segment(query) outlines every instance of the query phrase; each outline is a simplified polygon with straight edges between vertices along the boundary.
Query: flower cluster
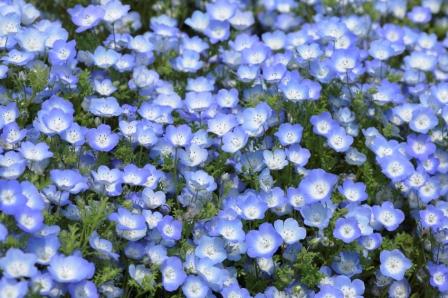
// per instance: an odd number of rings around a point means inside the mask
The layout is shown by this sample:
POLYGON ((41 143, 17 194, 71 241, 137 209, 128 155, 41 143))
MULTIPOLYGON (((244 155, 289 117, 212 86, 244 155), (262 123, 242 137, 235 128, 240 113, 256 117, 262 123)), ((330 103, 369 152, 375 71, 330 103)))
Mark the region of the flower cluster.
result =
POLYGON ((354 298, 359 297, 448 297, 448 34, 448 4, 442 0, 407 1, 329 0, 217 0, 208 2, 119 0, 77 1, 46 1, 2 0, 0 8, 0 297, 245 297, 265 298, 278 297, 354 298))

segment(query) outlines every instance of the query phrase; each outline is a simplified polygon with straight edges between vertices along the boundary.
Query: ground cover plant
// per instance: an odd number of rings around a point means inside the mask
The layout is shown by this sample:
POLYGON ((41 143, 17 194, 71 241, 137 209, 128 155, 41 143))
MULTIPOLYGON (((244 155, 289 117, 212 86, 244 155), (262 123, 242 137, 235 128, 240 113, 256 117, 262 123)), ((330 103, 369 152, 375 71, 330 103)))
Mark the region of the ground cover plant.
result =
POLYGON ((295 297, 328 298, 388 297, 395 298, 448 297, 448 21, 448 4, 442 0, 303 0, 218 0, 214 1, 68 0, 46 1, 0 0, 0 297, 201 297, 247 298, 295 297))

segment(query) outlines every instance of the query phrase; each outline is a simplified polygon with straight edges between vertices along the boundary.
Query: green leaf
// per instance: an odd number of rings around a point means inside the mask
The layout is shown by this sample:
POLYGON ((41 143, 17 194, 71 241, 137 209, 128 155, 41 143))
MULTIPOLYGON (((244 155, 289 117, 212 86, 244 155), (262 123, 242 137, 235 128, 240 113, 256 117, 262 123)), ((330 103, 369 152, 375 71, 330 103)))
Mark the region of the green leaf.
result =
POLYGON ((34 94, 36 94, 44 90, 48 83, 49 70, 48 68, 40 64, 33 68, 32 68, 28 71, 27 78, 29 86, 32 88, 34 94))
POLYGON ((298 253, 296 264, 295 262, 294 267, 298 272, 299 276, 299 280, 308 287, 315 288, 319 283, 324 276, 319 270, 319 266, 317 265, 316 260, 319 256, 319 253, 315 252, 308 251, 308 250, 304 248, 298 253))
POLYGON ((95 284, 100 285, 106 282, 111 281, 117 278, 120 274, 122 270, 121 268, 110 265, 105 265, 107 266, 102 267, 101 266, 99 270, 97 270, 95 274, 94 279, 95 284))
POLYGON ((59 238, 61 242, 61 247, 60 249, 64 254, 69 255, 75 250, 80 248, 80 229, 77 224, 71 224, 68 226, 68 230, 62 230, 59 235, 59 238))

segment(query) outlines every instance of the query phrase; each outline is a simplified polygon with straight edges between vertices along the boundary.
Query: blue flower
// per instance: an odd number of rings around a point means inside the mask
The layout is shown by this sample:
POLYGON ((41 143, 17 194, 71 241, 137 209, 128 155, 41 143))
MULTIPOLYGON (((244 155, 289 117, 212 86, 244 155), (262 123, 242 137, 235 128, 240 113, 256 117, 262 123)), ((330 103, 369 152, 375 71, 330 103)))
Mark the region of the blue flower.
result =
POLYGON ((127 54, 123 54, 116 62, 114 66, 115 69, 121 73, 131 71, 135 65, 135 58, 133 55, 127 54))
POLYGON ((431 92, 439 104, 444 105, 448 103, 448 83, 443 82, 441 83, 440 83, 431 87, 431 92))
POLYGON ((250 293, 249 292, 246 288, 240 288, 240 286, 239 285, 235 283, 228 287, 224 287, 222 291, 221 292, 221 296, 222 294, 223 298, 229 298, 236 297, 247 298, 251 297, 250 293))
POLYGON ((297 51, 300 58, 304 61, 310 61, 314 60, 318 58, 322 55, 322 51, 320 48, 319 44, 315 43, 311 43, 309 44, 305 43, 297 47, 296 51, 297 51))
POLYGON ((102 8, 104 9, 104 13, 103 20, 110 23, 113 23, 124 17, 128 12, 130 10, 130 6, 128 5, 124 5, 118 0, 111 0, 113 1, 108 1, 102 8))
POLYGON ((247 108, 242 112, 243 122, 242 127, 249 135, 254 136, 260 135, 264 129, 267 124, 268 120, 272 115, 272 109, 265 103, 259 103, 256 107, 252 108, 247 108))
POLYGON ((24 280, 22 281, 17 281, 14 279, 3 277, 0 281, 0 292, 5 295, 9 295, 8 296, 21 298, 25 297, 28 292, 28 282, 24 280))
POLYGON ((222 262, 226 259, 227 255, 224 246, 224 240, 218 237, 214 237, 202 236, 199 240, 197 246, 195 250, 195 255, 201 258, 208 258, 211 262, 212 265, 218 264, 222 262))
POLYGON ((334 210, 327 205, 323 205, 320 201, 316 203, 306 205, 302 208, 300 208, 300 212, 304 220, 304 224, 311 227, 316 227, 322 229, 328 226, 329 222, 334 210))
POLYGON ((110 117, 119 116, 122 112, 122 110, 116 98, 112 97, 107 97, 105 98, 90 98, 89 101, 89 112, 95 115, 95 116, 104 117, 110 117))
POLYGON ((50 173, 51 180, 55 183, 58 188, 64 191, 67 191, 73 194, 76 194, 84 191, 88 189, 87 178, 81 175, 78 170, 66 170, 52 169, 50 173))
POLYGON ((212 44, 215 44, 219 42, 224 41, 228 39, 230 35, 230 26, 228 22, 222 21, 210 20, 207 27, 205 28, 204 33, 209 39, 212 44))
POLYGON ((192 133, 191 128, 187 125, 184 124, 177 127, 171 125, 166 128, 165 133, 165 137, 173 146, 177 147, 186 146, 190 141, 192 137, 192 133))
POLYGON ((155 17, 151 18, 150 23, 150 27, 156 34, 167 37, 171 37, 176 35, 177 34, 179 30, 176 26, 177 26, 177 20, 166 15, 162 15, 155 17))
POLYGON ((174 62, 176 68, 180 71, 186 72, 195 73, 200 69, 203 67, 204 63, 200 59, 200 54, 195 51, 189 50, 185 50, 182 54, 182 55, 177 57, 174 62))
POLYGON ((300 183, 299 188, 303 193, 306 200, 310 202, 323 201, 327 200, 331 196, 332 190, 338 179, 336 175, 328 173, 321 169, 314 169, 309 171, 305 177, 300 183))
POLYGON ((85 280, 78 283, 71 284, 67 287, 72 297, 76 297, 79 295, 83 295, 87 297, 97 298, 99 295, 95 283, 91 281, 87 281, 85 280))
POLYGON ((286 72, 286 66, 280 63, 276 63, 278 64, 270 65, 263 65, 262 67, 262 71, 263 77, 267 82, 272 83, 276 83, 280 81, 284 76, 286 72))
POLYGON ((93 61, 95 65, 101 68, 106 69, 114 65, 118 60, 120 56, 120 54, 115 51, 111 49, 107 49, 101 46, 98 46, 92 56, 93 61))
POLYGON ((126 246, 124 252, 126 257, 127 257, 134 260, 142 260, 145 254, 146 249, 144 245, 140 242, 131 242, 130 240, 126 246))
POLYGON ((48 236, 44 238, 37 237, 33 237, 28 240, 27 247, 27 251, 35 254, 36 258, 36 263, 44 265, 48 265, 51 260, 57 253, 59 248, 60 248, 60 244, 59 240, 57 236, 48 236))
POLYGON ((200 37, 196 36, 190 37, 186 36, 182 39, 182 43, 181 47, 182 51, 189 50, 194 51, 200 54, 209 49, 209 45, 203 40, 200 37))
POLYGON ((279 126, 278 130, 275 134, 283 146, 291 145, 296 143, 300 143, 302 136, 303 128, 300 124, 296 124, 284 123, 279 126))
POLYGON ((277 30, 273 32, 266 32, 262 34, 262 42, 272 50, 277 51, 283 49, 286 43, 286 36, 284 32, 279 30, 277 30))
POLYGON ((73 121, 73 112, 69 109, 65 111, 65 107, 53 107, 48 109, 43 109, 38 112, 37 119, 33 123, 34 127, 39 130, 43 133, 50 135, 58 134, 62 133, 72 125, 73 121))
POLYGON ((338 73, 345 74, 352 70, 357 66, 359 57, 359 50, 355 48, 350 48, 352 49, 340 49, 335 51, 332 56, 332 64, 334 68, 338 73))
POLYGON ((13 35, 13 34, 18 32, 21 28, 21 17, 19 13, 17 12, 8 12, 10 13, 6 13, 0 17, 0 27, 1 25, 0 33, 3 35, 13 35))
POLYGON ((448 267, 444 264, 435 264, 431 262, 427 265, 430 276, 430 285, 436 288, 442 293, 447 291, 448 289, 448 267))
POLYGON ((142 88, 151 88, 155 86, 159 81, 159 77, 158 73, 153 70, 150 70, 143 66, 138 66, 140 67, 135 67, 132 74, 132 80, 129 81, 129 86, 133 88, 135 87, 142 88))
POLYGON ((428 131, 432 129, 438 124, 438 120, 433 110, 429 108, 420 107, 413 111, 411 121, 409 122, 409 126, 413 131, 425 134, 429 132, 428 131))
POLYGON ((154 50, 154 46, 150 41, 149 39, 142 35, 138 35, 134 37, 130 37, 129 43, 128 46, 130 49, 135 51, 139 53, 148 53, 153 50, 154 50))
POLYGON ((431 19, 432 16, 431 11, 428 7, 416 6, 413 7, 413 8, 407 15, 410 20, 415 23, 428 23, 431 19))
POLYGON ((436 146, 431 141, 429 136, 425 135, 416 135, 412 134, 408 136, 407 140, 406 153, 413 157, 423 161, 429 158, 429 156, 436 152, 436 146))
POLYGON ((137 185, 143 186, 144 184, 147 180, 150 174, 150 171, 144 168, 138 168, 136 165, 132 164, 127 164, 123 169, 123 174, 122 178, 124 183, 136 186, 137 185))
POLYGON ((185 149, 187 150, 179 149, 178 153, 180 161, 185 165, 187 166, 194 167, 199 165, 203 163, 207 160, 208 156, 208 152, 207 149, 205 149, 195 144, 191 145, 185 149))
POLYGON ((303 167, 307 164, 309 159, 311 156, 311 154, 309 150, 305 148, 303 148, 296 144, 290 146, 285 150, 287 155, 288 160, 295 164, 295 165, 299 167, 303 167))
POLYGON ((446 223, 446 217, 442 211, 436 207, 432 206, 433 205, 428 205, 425 210, 423 210, 419 211, 420 221, 421 225, 426 228, 430 228, 436 230, 440 227, 446 223))
POLYGON ((201 258, 203 259, 199 259, 196 265, 196 269, 199 276, 201 277, 207 282, 211 289, 216 290, 222 288, 225 277, 226 272, 225 270, 213 265, 213 263, 210 259, 206 258, 201 258))
POLYGON ((54 65, 62 65, 71 63, 74 59, 76 55, 76 48, 75 50, 76 43, 74 40, 67 42, 63 40, 58 40, 56 41, 55 41, 51 50, 49 51, 48 56, 50 62, 54 65))
POLYGON ((15 36, 15 37, 19 44, 21 48, 28 52, 34 53, 35 52, 41 52, 45 50, 45 40, 46 38, 44 34, 38 30, 33 28, 27 28, 18 32, 15 36))
POLYGON ((108 218, 112 221, 116 222, 116 230, 118 234, 124 238, 132 241, 136 241, 146 236, 147 228, 146 224, 145 219, 142 215, 133 213, 124 208, 119 207, 116 213, 111 213, 108 218))
POLYGON ((392 102, 396 104, 402 103, 405 101, 404 96, 401 91, 401 86, 395 83, 391 83, 387 80, 383 80, 378 87, 378 89, 372 96, 373 100, 378 104, 382 105, 388 103, 388 102, 392 102))
POLYGON ((206 282, 200 277, 192 275, 189 275, 186 279, 182 287, 182 291, 186 298, 195 298, 206 297, 209 292, 209 287, 208 287, 206 282))
POLYGON ((111 131, 111 129, 109 125, 102 124, 96 128, 89 129, 86 134, 86 139, 90 147, 95 150, 104 152, 108 152, 112 150, 118 144, 119 140, 119 136, 111 131))
POLYGON ((374 40, 370 45, 369 54, 376 59, 380 60, 382 61, 387 60, 395 54, 391 43, 387 40, 374 40))
POLYGON ((159 221, 157 225, 157 229, 163 238, 167 240, 179 240, 181 237, 182 227, 182 223, 178 220, 175 219, 171 216, 164 216, 162 220, 159 221))
POLYGON ((223 89, 219 90, 215 97, 216 102, 220 107, 225 108, 233 108, 237 105, 239 100, 238 95, 238 90, 234 88, 228 90, 227 89, 223 89))
POLYGON ((360 263, 360 258, 358 253, 349 251, 343 251, 335 257, 331 266, 334 271, 339 274, 344 275, 351 277, 362 272, 362 267, 360 263))
POLYGON ((65 255, 55 255, 51 260, 49 265, 48 270, 54 280, 61 283, 74 283, 89 279, 93 277, 95 270, 94 264, 89 262, 83 258, 79 256, 75 255, 63 256, 65 255))
POLYGON ((345 295, 351 295, 357 297, 362 297, 364 293, 365 289, 365 286, 363 281, 359 279, 350 280, 350 278, 346 276, 342 275, 334 277, 334 283, 336 287, 340 289, 343 293, 345 295))
POLYGON ((425 72, 429 71, 433 71, 436 65, 437 61, 435 56, 426 53, 421 51, 413 51, 410 55, 405 57, 404 60, 405 64, 409 67, 413 69, 419 70, 425 72))
POLYGON ((94 27, 100 23, 104 16, 104 10, 101 6, 91 5, 84 7, 80 5, 76 5, 74 8, 70 8, 67 10, 71 17, 72 22, 78 27, 76 31, 78 33, 85 31, 94 27))
POLYGON ((5 62, 5 64, 14 64, 12 65, 22 66, 27 64, 32 61, 35 57, 35 54, 31 52, 24 52, 14 49, 10 51, 6 55, 1 58, 1 60, 5 62))
POLYGON ((386 276, 394 279, 399 281, 399 280, 403 279, 404 275, 407 270, 411 268, 412 263, 398 248, 393 250, 383 250, 380 254, 380 259, 381 263, 380 268, 382 274, 386 276))
POLYGON ((259 65, 263 63, 267 58, 270 54, 271 51, 269 47, 267 47, 264 43, 258 42, 254 42, 251 46, 242 50, 242 60, 245 64, 252 65, 259 65))
POLYGON ((264 150, 263 153, 264 162, 269 169, 272 170, 280 170, 287 166, 288 164, 285 151, 281 149, 278 149, 274 151, 264 150))
POLYGON ((276 220, 274 223, 275 230, 279 233, 285 243, 289 244, 293 244, 305 238, 306 234, 306 230, 302 227, 300 227, 298 223, 295 219, 291 218, 287 218, 286 220, 276 220))
POLYGON ((346 218, 355 218, 357 221, 357 223, 362 235, 369 235, 373 233, 373 227, 372 229, 371 224, 372 212, 370 206, 366 205, 361 205, 353 204, 349 203, 346 207, 348 210, 347 215, 346 213, 346 218))
POLYGON ((244 147, 247 143, 248 139, 248 135, 247 134, 241 127, 237 126, 237 127, 233 129, 233 131, 226 133, 222 138, 223 145, 222 146, 222 151, 230 153, 234 153, 238 151, 244 147))
POLYGON ((27 129, 21 129, 17 123, 13 122, 8 124, 3 127, 3 130, 0 136, 0 140, 5 143, 8 144, 13 145, 17 143, 18 143, 24 139, 27 133, 27 129))
POLYGON ((225 21, 229 19, 235 14, 237 7, 238 6, 234 3, 230 2, 226 0, 219 0, 215 2, 207 4, 206 6, 207 14, 213 19, 219 21, 225 21))
POLYGON ((252 258, 256 258, 263 257, 268 258, 272 257, 277 250, 283 242, 281 237, 270 223, 264 223, 260 225, 258 230, 252 230, 247 233, 246 237, 247 247, 248 247, 247 254, 252 258))
POLYGON ((380 233, 372 233, 372 234, 365 236, 360 237, 358 240, 359 243, 367 250, 374 250, 378 248, 381 245, 382 241, 382 237, 380 233))
POLYGON ((210 20, 210 19, 209 15, 198 10, 197 10, 192 13, 191 17, 190 17, 185 20, 185 24, 197 31, 202 32, 208 27, 210 20))
POLYGON ((335 128, 331 129, 327 136, 327 141, 328 145, 336 151, 339 152, 346 152, 352 144, 354 139, 353 138, 353 137, 347 134, 344 128, 340 127, 335 128))
MULTIPOLYGON (((8 75, 9 67, 5 65, 0 65, 0 79, 3 79, 7 77, 8 75)), ((1 127, 1 122, 0 125, 1 127)))
POLYGON ((187 277, 183 269, 182 262, 180 258, 176 257, 167 257, 163 262, 160 267, 162 278, 163 286, 166 291, 172 292, 178 289, 184 282, 187 277))
POLYGON ((262 200, 259 196, 252 192, 248 192, 240 197, 240 199, 237 204, 241 212, 242 217, 246 220, 253 220, 260 219, 264 218, 266 212, 268 208, 267 204, 262 200))
POLYGON ((30 161, 39 162, 52 157, 53 153, 49 150, 49 146, 45 143, 43 142, 36 144, 26 141, 27 142, 22 142, 20 149, 20 151, 25 159, 29 160, 30 161))
POLYGON ((243 82, 250 82, 256 79, 256 78, 259 74, 260 70, 258 65, 240 65, 238 68, 237 73, 238 79, 243 82))
POLYGON ((12 102, 8 104, 3 106, 2 104, 0 107, 0 120, 1 118, 0 123, 2 123, 2 125, 6 125, 15 122, 16 120, 19 116, 19 110, 16 103, 12 102))
POLYGON ((340 192, 348 201, 353 202, 358 202, 365 201, 368 197, 367 193, 366 192, 366 186, 364 183, 360 182, 354 182, 354 181, 350 179, 346 179, 341 187, 337 188, 340 192))
POLYGON ((83 127, 76 123, 72 123, 72 125, 65 130, 61 135, 61 138, 71 144, 75 146, 80 146, 84 144, 85 142, 85 134, 87 130, 87 128, 83 127))
POLYGON ((207 124, 208 128, 208 131, 213 133, 221 137, 238 125, 237 118, 233 115, 222 114, 218 114, 212 119, 208 120, 207 124))
POLYGON ((389 231, 393 231, 397 229, 400 224, 404 221, 405 217, 403 212, 399 209, 395 209, 392 203, 387 201, 380 206, 372 206, 372 212, 374 217, 377 222, 383 226, 389 231))
POLYGON ((107 185, 121 182, 122 180, 122 172, 118 169, 110 169, 108 166, 100 165, 95 173, 95 171, 92 171, 91 173, 96 183, 106 184, 107 185))
POLYGON ((150 245, 146 246, 146 253, 149 257, 150 261, 155 264, 160 265, 164 260, 168 258, 167 253, 167 248, 160 244, 158 245, 150 245))
POLYGON ((233 28, 237 30, 243 30, 247 29, 253 25, 255 23, 255 19, 253 13, 250 11, 246 11, 236 10, 236 11, 234 15, 229 21, 233 28))
POLYGON ((6 180, 0 180, 0 210, 6 214, 14 214, 20 210, 26 202, 26 197, 22 194, 22 190, 20 185, 18 181, 14 180, 10 181, 6 180))
POLYGON ((14 279, 24 277, 32 277, 39 272, 35 266, 37 259, 35 255, 30 253, 25 253, 19 249, 14 248, 10 248, 2 258, 0 258, 0 267, 2 270, 5 277, 14 279))
POLYGON ((289 100, 296 103, 302 101, 309 99, 310 99, 310 90, 308 85, 303 83, 305 82, 304 81, 300 81, 296 79, 292 79, 287 82, 280 87, 285 97, 289 100))
POLYGON ((209 174, 202 170, 197 170, 199 171, 191 172, 187 172, 184 176, 186 180, 188 189, 194 194, 195 193, 204 191, 208 192, 212 192, 213 191, 217 188, 217 185, 213 177, 209 175, 209 174))
POLYGON ((361 233, 360 229, 359 229, 357 220, 354 218, 339 218, 336 222, 333 232, 334 237, 341 240, 346 243, 350 243, 360 237, 361 233))
POLYGON ((382 169, 383 174, 384 174, 393 182, 397 182, 402 181, 409 177, 413 172, 414 168, 411 162, 403 155, 398 153, 393 155, 383 157, 378 160, 382 169))
POLYGON ((59 206, 63 206, 69 203, 70 195, 70 193, 65 191, 58 191, 55 185, 50 185, 42 189, 42 193, 46 199, 50 201, 52 203, 59 206))
POLYGON ((90 246, 98 252, 101 257, 106 259, 111 258, 115 260, 118 260, 119 256, 118 254, 113 252, 113 247, 111 242, 105 239, 100 238, 100 237, 96 231, 95 231, 90 235, 89 240, 89 242, 90 246))
POLYGON ((185 104, 187 107, 189 112, 192 113, 202 112, 210 108, 214 102, 214 98, 211 92, 207 91, 203 91, 197 92, 193 91, 195 92, 187 92, 186 95, 185 100, 185 104))
POLYGON ((26 207, 18 210, 14 214, 17 225, 21 230, 27 233, 34 233, 39 231, 43 226, 44 222, 44 218, 42 212, 39 210, 34 210, 30 208, 26 207))
POLYGON ((11 150, 0 156, 0 177, 7 179, 16 179, 22 175, 26 168, 26 161, 21 154, 11 150))
POLYGON ((245 237, 245 234, 241 220, 237 219, 228 219, 230 220, 223 219, 219 219, 216 225, 216 232, 220 235, 225 239, 233 242, 236 241, 244 241, 245 237))
MULTIPOLYGON (((49 295, 51 290, 55 287, 54 286, 55 282, 53 280, 51 276, 48 272, 44 273, 40 273, 34 276, 31 280, 31 287, 33 288, 37 288, 36 293, 40 294, 41 295, 49 295)), ((25 289, 26 291, 26 286, 25 289)))
POLYGON ((320 291, 313 297, 320 298, 342 298, 344 297, 344 293, 342 291, 335 287, 330 285, 324 285, 320 287, 320 291))
POLYGON ((336 127, 337 127, 337 123, 336 121, 332 119, 331 114, 327 112, 323 112, 322 114, 316 115, 311 116, 310 121, 313 126, 313 132, 316 134, 327 137, 331 131, 336 127))

